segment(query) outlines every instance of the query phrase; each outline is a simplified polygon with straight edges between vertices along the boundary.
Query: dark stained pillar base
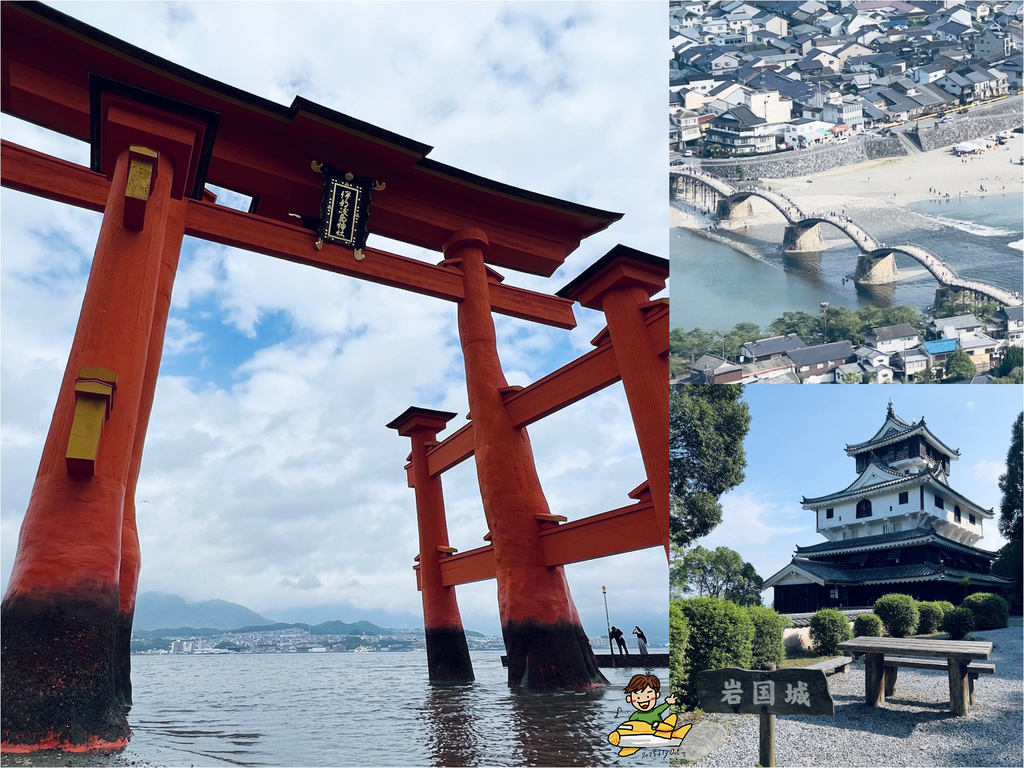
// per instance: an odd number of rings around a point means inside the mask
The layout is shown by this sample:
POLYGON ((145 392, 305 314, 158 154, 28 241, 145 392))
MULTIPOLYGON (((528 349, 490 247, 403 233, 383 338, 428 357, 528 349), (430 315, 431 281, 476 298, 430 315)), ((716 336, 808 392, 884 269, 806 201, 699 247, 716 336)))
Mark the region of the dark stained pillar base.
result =
POLYGON ((115 692, 114 677, 115 656, 114 652, 118 618, 118 598, 116 591, 88 596, 49 595, 44 597, 18 595, 4 600, 2 607, 2 692, 2 751, 6 753, 57 750, 72 752, 117 751, 124 749, 131 734, 122 704, 115 692))
POLYGON ((452 684, 473 682, 475 678, 464 629, 460 628, 438 628, 425 630, 429 681, 433 684, 452 684))
POLYGON ((131 670, 131 643, 134 609, 130 612, 119 614, 116 628, 114 666, 115 692, 126 715, 130 710, 133 704, 132 695, 131 670))
POLYGON ((599 670, 596 658, 581 625, 563 621, 555 624, 540 624, 536 622, 515 622, 502 627, 508 662, 508 683, 510 687, 537 691, 552 690, 579 690, 608 685, 608 681, 599 670))

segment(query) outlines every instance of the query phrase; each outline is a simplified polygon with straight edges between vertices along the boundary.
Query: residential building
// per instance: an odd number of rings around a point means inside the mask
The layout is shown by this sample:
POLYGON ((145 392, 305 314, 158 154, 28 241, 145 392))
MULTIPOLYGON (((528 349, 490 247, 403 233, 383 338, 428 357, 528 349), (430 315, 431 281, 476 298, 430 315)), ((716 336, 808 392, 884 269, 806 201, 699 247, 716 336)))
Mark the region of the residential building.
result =
POLYGON ((761 339, 747 343, 741 346, 739 359, 741 363, 750 362, 757 362, 784 357, 789 350, 807 347, 798 334, 788 334, 761 339))
POLYGON ((793 362, 801 382, 811 384, 824 382, 833 379, 830 375, 833 369, 843 364, 855 361, 854 349, 848 340, 801 348, 787 351, 787 355, 793 362))
POLYGON ((923 342, 921 335, 910 325, 906 323, 896 325, 880 327, 871 329, 865 336, 865 343, 881 352, 891 355, 897 352, 904 351, 915 348, 923 342))
POLYGON ((740 106, 732 109, 714 118, 711 122, 706 142, 719 144, 732 154, 750 154, 770 152, 776 148, 776 139, 774 126, 756 115, 749 108, 740 106))

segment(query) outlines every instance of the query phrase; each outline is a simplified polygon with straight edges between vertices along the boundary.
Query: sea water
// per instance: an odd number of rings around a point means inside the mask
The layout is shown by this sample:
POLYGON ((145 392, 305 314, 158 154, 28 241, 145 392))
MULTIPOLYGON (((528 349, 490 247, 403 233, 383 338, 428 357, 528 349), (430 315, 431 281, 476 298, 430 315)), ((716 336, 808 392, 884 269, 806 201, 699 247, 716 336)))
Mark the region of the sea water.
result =
MULTIPOLYGON (((578 693, 513 693, 507 686, 499 652, 473 652, 476 683, 457 686, 430 686, 423 652, 191 655, 139 655, 132 657, 134 705, 128 720, 135 735, 117 764, 139 763, 163 766, 345 766, 604 765, 668 764, 664 755, 621 757, 605 739, 632 711, 622 692, 633 673, 647 673, 642 669, 603 669, 611 686, 578 693)), ((653 670, 662 679, 662 691, 667 693, 667 669, 653 670)))
MULTIPOLYGON (((901 279, 893 285, 860 288, 852 280, 859 251, 845 236, 826 224, 820 228, 827 247, 821 252, 796 255, 783 253, 781 245, 784 225, 780 214, 777 221, 768 221, 728 235, 744 250, 757 254, 757 259, 736 249, 681 228, 671 230, 671 327, 727 331, 740 322, 755 322, 762 328, 788 310, 819 314, 821 302, 854 310, 862 306, 912 305, 926 311, 933 306, 937 282, 919 263, 903 255, 895 256, 901 279)), ((945 200, 928 200, 901 207, 882 208, 855 214, 856 220, 884 242, 914 242, 935 251, 965 278, 980 280, 1011 291, 1021 291, 1024 278, 1021 249, 1024 236, 1024 195, 1018 193, 945 200)))

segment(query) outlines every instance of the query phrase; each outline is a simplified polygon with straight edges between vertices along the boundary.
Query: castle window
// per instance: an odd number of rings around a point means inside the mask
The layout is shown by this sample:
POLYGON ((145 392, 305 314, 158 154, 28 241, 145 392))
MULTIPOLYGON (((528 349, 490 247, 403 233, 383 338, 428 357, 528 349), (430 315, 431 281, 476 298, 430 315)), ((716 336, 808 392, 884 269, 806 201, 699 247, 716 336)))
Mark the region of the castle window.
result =
POLYGON ((896 532, 901 531, 902 527, 902 523, 895 523, 894 522, 893 527, 894 532, 896 532))
POLYGON ((834 508, 827 508, 826 511, 826 519, 832 519, 834 516, 834 508))
POLYGON ((901 505, 909 503, 909 491, 899 492, 899 496, 898 503, 901 505))
POLYGON ((872 515, 872 509, 870 500, 866 499, 863 499, 858 502, 856 509, 856 518, 868 517, 872 515))
POLYGON ((944 510, 944 499, 939 496, 934 496, 934 502, 936 507, 944 510))
POLYGON ((969 516, 969 521, 971 525, 975 525, 976 524, 976 520, 974 515, 972 514, 970 515, 969 516))
POLYGON ((958 505, 954 507, 954 522, 959 523, 961 522, 961 511, 958 505))

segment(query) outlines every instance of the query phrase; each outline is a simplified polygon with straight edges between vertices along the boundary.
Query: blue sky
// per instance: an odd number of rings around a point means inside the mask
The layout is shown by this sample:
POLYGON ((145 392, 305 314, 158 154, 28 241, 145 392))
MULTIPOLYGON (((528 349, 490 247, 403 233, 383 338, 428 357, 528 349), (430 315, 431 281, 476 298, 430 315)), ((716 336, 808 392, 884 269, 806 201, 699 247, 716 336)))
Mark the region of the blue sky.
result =
MULTIPOLYGON (((421 613, 411 565, 417 550, 413 498, 402 471, 409 443, 383 426, 411 404, 459 412, 456 429, 467 412, 454 305, 187 238, 182 253, 137 502, 144 559, 140 590, 173 592, 192 600, 218 598, 238 602, 272 617, 309 615, 413 623, 421 613)), ((410 3, 63 3, 55 8, 188 68, 285 105, 298 95, 435 147, 430 158, 530 190, 625 214, 623 220, 585 242, 549 280, 505 271, 507 283, 553 293, 618 242, 667 257, 664 163, 664 6, 657 3, 410 3), (360 62, 353 76, 338 78, 344 62, 360 62)), ((2 463, 0 573, 6 589, 20 525, 71 343, 101 216, 4 190, 0 236, 2 463)), ((616 386, 531 428, 532 443, 552 511, 576 518, 624 505, 644 474, 621 387, 616 386)), ((664 603, 640 585, 666 582, 664 552, 649 550, 567 568, 575 600, 592 635, 604 631, 603 584, 623 608, 619 623, 637 623, 630 615, 664 618, 664 603)), ((598 313, 577 309, 578 329, 568 333, 498 316, 499 349, 510 384, 527 384, 585 352, 603 324, 598 313)), ((467 462, 444 478, 452 546, 477 547, 485 529, 472 462, 467 462)), ((88 165, 88 146, 3 116, 0 127, 8 140, 88 165)), ((460 602, 468 629, 498 629, 493 582, 460 588, 460 602)), ((440 255, 371 237, 370 245, 436 262, 440 255)))
MULTIPOLYGON (((814 512, 802 509, 800 498, 820 496, 845 488, 856 476, 853 458, 846 456, 845 445, 869 439, 884 422, 890 397, 896 413, 907 421, 924 418, 931 432, 960 453, 960 459, 951 463, 950 485, 985 508, 993 508, 996 518, 984 523, 985 537, 975 546, 994 551, 1003 545, 996 523, 1000 501, 998 478, 1004 471, 1012 424, 1022 406, 1020 387, 1006 386, 932 385, 875 386, 748 386, 744 392, 752 417, 746 444, 747 466, 744 482, 722 497, 723 523, 698 543, 709 548, 726 546, 739 552, 766 579, 788 563, 796 545, 811 545, 826 540, 815 531, 814 512)), ((771 589, 762 596, 771 603, 771 589)))

